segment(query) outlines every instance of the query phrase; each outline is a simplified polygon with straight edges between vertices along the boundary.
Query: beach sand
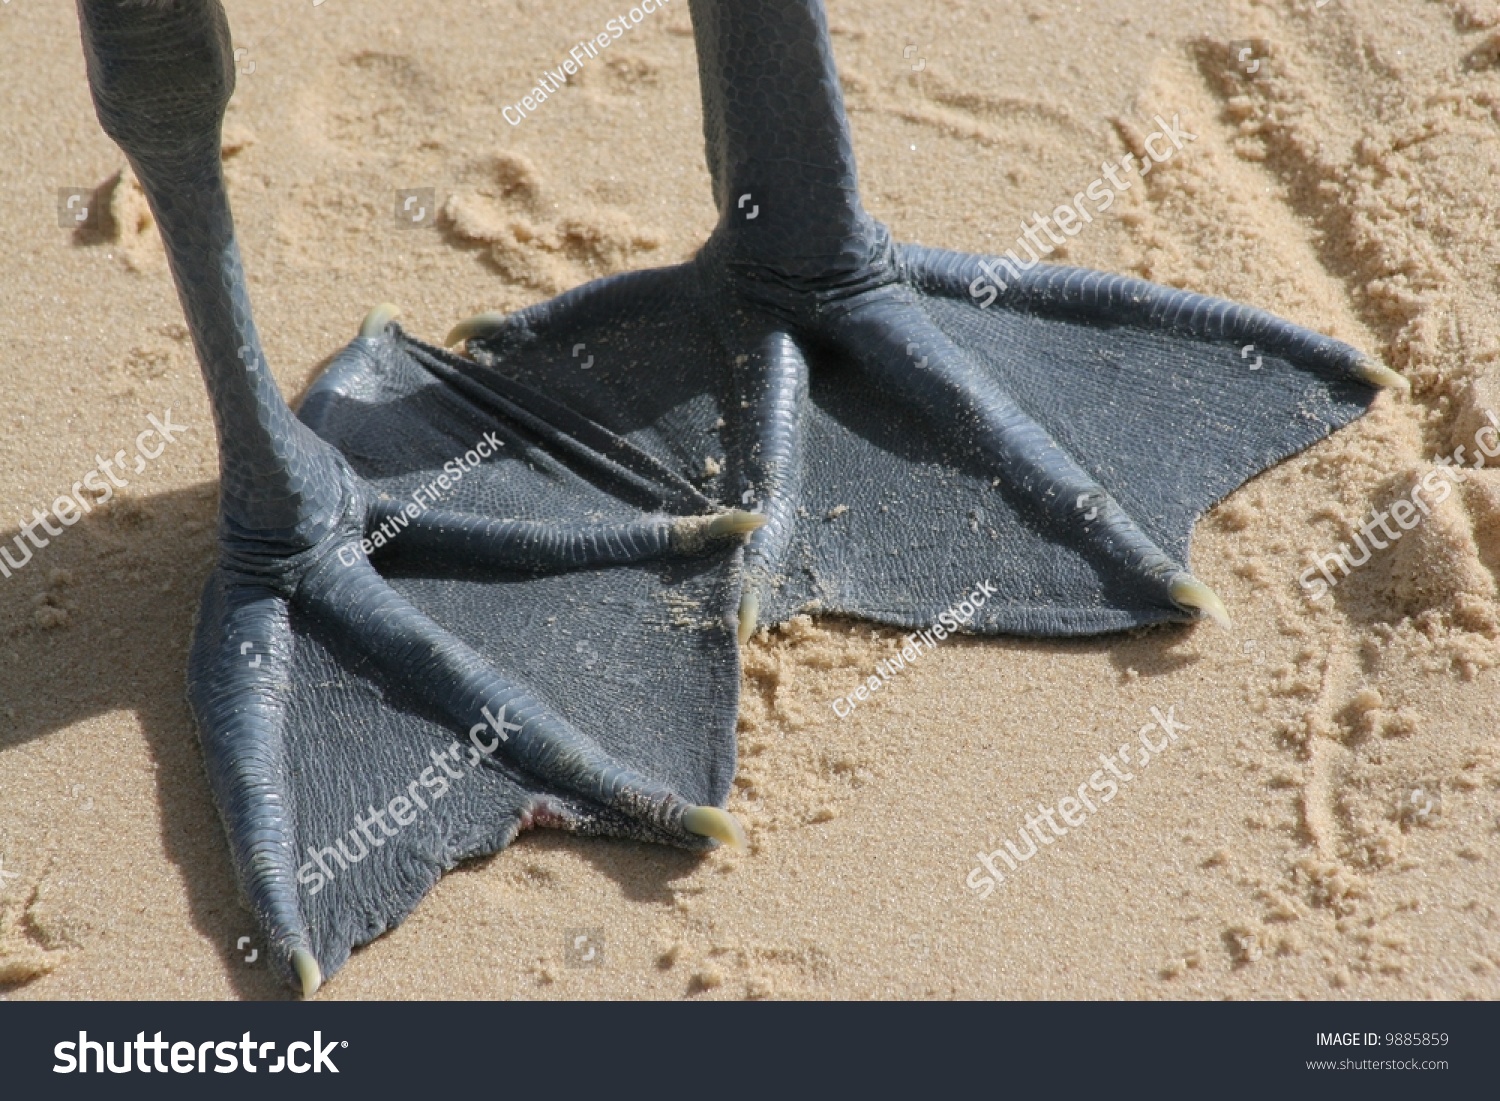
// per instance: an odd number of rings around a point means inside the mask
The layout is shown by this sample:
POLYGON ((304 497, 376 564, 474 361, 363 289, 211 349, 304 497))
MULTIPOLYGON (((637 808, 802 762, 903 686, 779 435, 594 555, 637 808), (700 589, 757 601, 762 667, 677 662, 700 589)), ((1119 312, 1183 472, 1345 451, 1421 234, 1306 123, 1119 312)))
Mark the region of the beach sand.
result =
MULTIPOLYGON (((1383 394, 1367 417, 1240 489, 1199 523, 1190 564, 1229 605, 1233 631, 1204 624, 1081 641, 949 640, 841 718, 832 707, 902 646, 898 633, 851 621, 801 619, 757 638, 745 653, 739 774, 729 805, 748 825, 752 851, 704 856, 539 831, 448 874, 402 926, 354 955, 321 996, 340 998, 1493 998, 1500 994, 1500 472, 1473 469, 1422 521, 1315 602, 1298 577, 1462 445, 1468 458, 1500 399, 1500 9, 1493 0, 1118 1, 1099 5, 829 0, 867 207, 902 239, 985 253, 1009 248, 1034 212, 1050 212, 1143 142, 1158 114, 1196 135, 1052 258, 1242 300, 1358 345, 1412 381, 1413 395, 1383 394), (981 897, 965 880, 1036 808, 1070 794, 1152 719, 1152 707, 1187 726, 1116 795, 981 897), (598 948, 586 965, 570 951, 578 934, 598 948)), ((187 429, 117 494, 0 583, 0 992, 13 999, 289 997, 257 957, 256 931, 237 895, 183 692, 189 630, 213 550, 216 447, 202 385, 149 213, 89 103, 72 4, 23 0, 0 7, 0 417, 0 540, 167 412, 187 429), (82 229, 59 226, 63 188, 92 209, 82 229)), ((520 307, 599 274, 685 260, 713 227, 687 0, 672 0, 515 127, 500 112, 620 10, 608 0, 453 0, 440 8, 410 0, 228 0, 241 74, 225 127, 227 174, 266 355, 293 401, 377 302, 398 302, 409 331, 434 341, 472 312, 520 307), (439 225, 403 229, 393 215, 395 189, 433 188, 439 225)))

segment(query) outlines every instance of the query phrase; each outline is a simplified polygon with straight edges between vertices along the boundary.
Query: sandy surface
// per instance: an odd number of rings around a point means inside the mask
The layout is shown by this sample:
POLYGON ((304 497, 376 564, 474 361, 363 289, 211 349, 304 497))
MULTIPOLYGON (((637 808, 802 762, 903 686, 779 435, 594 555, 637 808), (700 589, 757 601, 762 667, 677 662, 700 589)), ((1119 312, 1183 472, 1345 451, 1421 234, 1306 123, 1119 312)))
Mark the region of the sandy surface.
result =
MULTIPOLYGON (((1198 137, 1072 241, 1066 260, 1251 302, 1361 346, 1414 381, 1411 399, 1385 395, 1367 418, 1241 489, 1199 524, 1191 565, 1229 604, 1236 630, 1172 629, 1082 642, 952 641, 841 720, 831 708, 900 643, 862 623, 798 621, 747 651, 739 779, 731 803, 753 834, 750 854, 706 857, 541 833, 448 875, 402 928, 357 953, 326 991, 332 997, 1492 998, 1500 994, 1500 473, 1476 471, 1422 522, 1315 603, 1297 577, 1415 483, 1500 411, 1500 11, 1493 0, 1120 1, 1087 5, 829 0, 868 206, 902 238, 980 252, 1007 248, 1033 211, 1049 211, 1138 145, 1161 113, 1198 137), (1188 727, 1118 795, 980 899, 965 878, 1036 806, 1075 791, 1156 707, 1188 727), (565 933, 583 927, 603 942, 594 967, 568 967, 565 933)), ((188 431, 0 587, 0 988, 15 998, 282 997, 284 992, 237 941, 256 932, 238 901, 182 692, 188 633, 211 553, 217 459, 205 398, 153 227, 89 104, 71 3, 19 0, 0 7, 0 413, 0 539, 168 411, 188 431), (57 191, 75 186, 112 213, 95 228, 60 229, 57 191)), ((712 226, 686 2, 674 0, 518 127, 499 111, 620 9, 608 0, 454 0, 437 7, 412 0, 236 0, 225 4, 244 55, 226 132, 229 182, 266 351, 285 392, 297 396, 375 302, 397 301, 412 332, 437 340, 455 320, 483 309, 514 308, 601 273, 686 259, 712 226), (401 229, 392 215, 396 188, 433 188, 441 227, 401 229)))

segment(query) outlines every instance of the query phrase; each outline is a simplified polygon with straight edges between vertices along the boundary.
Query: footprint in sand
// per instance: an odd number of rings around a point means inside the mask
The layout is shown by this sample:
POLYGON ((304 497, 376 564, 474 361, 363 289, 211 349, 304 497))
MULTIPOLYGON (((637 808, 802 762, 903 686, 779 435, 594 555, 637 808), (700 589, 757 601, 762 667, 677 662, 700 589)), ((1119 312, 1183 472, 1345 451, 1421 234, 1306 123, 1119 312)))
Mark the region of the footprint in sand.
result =
POLYGON ((546 200, 540 173, 527 157, 508 153, 495 156, 489 165, 488 180, 477 188, 451 195, 443 206, 441 224, 460 242, 482 246, 494 267, 507 279, 546 294, 555 294, 582 281, 634 268, 633 257, 660 249, 661 238, 638 227, 621 212, 596 206, 557 214, 556 204, 546 200))

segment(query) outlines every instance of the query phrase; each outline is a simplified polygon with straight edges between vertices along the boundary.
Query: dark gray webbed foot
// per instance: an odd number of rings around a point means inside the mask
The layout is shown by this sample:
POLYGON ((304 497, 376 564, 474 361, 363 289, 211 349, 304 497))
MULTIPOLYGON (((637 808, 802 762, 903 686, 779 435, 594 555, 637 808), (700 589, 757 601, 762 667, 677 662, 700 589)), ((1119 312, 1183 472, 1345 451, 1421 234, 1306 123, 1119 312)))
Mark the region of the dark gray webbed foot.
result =
MULTIPOLYGON (((604 491, 528 490, 523 459, 485 460, 444 491, 444 454, 465 454, 460 443, 436 444, 429 464, 417 439, 381 449, 388 466, 357 477, 340 451, 327 448, 329 472, 349 506, 334 532, 300 553, 263 557, 252 569, 223 567, 209 580, 192 653, 188 689, 243 887, 267 935, 275 962, 289 963, 308 993, 356 947, 398 923, 444 871, 460 860, 498 850, 531 825, 697 848, 717 840, 743 847, 739 824, 718 808, 732 776, 736 661, 732 640, 722 621, 733 595, 727 550, 761 521, 747 512, 593 521, 601 510, 630 514, 604 491), (555 520, 495 519, 486 504, 500 491, 564 513, 555 520), (669 592, 704 609, 699 622, 683 626, 662 603, 669 592), (601 665, 623 651, 633 673, 629 685, 601 665), (423 485, 456 507, 427 505, 423 485)), ((353 360, 368 347, 395 347, 393 334, 362 341, 317 388, 304 413, 321 433, 391 429, 377 406, 343 405, 353 360)), ((528 441, 522 430, 486 409, 442 416, 420 404, 393 412, 407 428, 494 441, 520 453, 528 441)), ((439 405, 453 400, 439 383, 426 397, 439 405)), ((532 463, 547 451, 533 438, 532 463)))
POLYGON ((508 317, 488 314, 460 324, 453 335, 479 363, 558 395, 684 473, 703 466, 703 453, 724 457, 704 491, 769 518, 745 550, 739 635, 803 610, 853 614, 905 627, 929 624, 963 593, 984 584, 985 600, 966 629, 1039 635, 1094 633, 1201 616, 1228 623, 1223 602, 1185 566, 1195 518, 1241 483, 1363 413, 1380 387, 1403 381, 1348 346, 1255 309, 1114 275, 895 244, 863 208, 821 0, 693 1, 708 154, 721 221, 690 265, 602 280, 508 317), (569 368, 570 351, 583 341, 600 366, 588 373, 569 368))
MULTIPOLYGON (((532 824, 695 847, 709 837, 742 846, 738 823, 714 806, 733 771, 732 708, 712 699, 677 701, 663 694, 658 709, 587 679, 535 688, 547 670, 593 664, 565 645, 658 644, 667 660, 637 663, 648 679, 704 675, 732 700, 733 650, 722 627, 673 642, 671 627, 627 607, 597 616, 570 606, 567 596, 603 606, 602 590, 615 589, 626 605, 649 600, 651 587, 671 582, 722 608, 726 567, 701 562, 663 577, 628 572, 655 560, 712 551, 756 524, 748 513, 611 522, 494 520, 476 512, 394 507, 328 449, 329 477, 344 488, 348 508, 333 532, 304 551, 222 566, 209 581, 192 652, 188 689, 244 891, 258 914, 277 963, 290 964, 308 993, 358 945, 401 920, 444 870, 465 857, 495 851, 532 824), (680 734, 702 744, 710 766, 663 774, 631 749, 631 730, 617 728, 596 739, 601 723, 591 708, 632 703, 642 730, 661 740, 680 734), (382 529, 394 533, 374 559, 401 563, 387 581, 363 553, 382 529), (542 576, 550 581, 545 594, 527 595, 542 576)), ((475 489, 507 480, 504 462, 468 473, 475 489)))
POLYGON ((505 846, 527 827, 542 826, 698 848, 745 844, 742 829, 722 806, 734 772, 738 671, 732 620, 740 545, 764 520, 748 511, 716 509, 692 484, 602 425, 522 385, 476 375, 471 364, 403 337, 386 307, 376 311, 292 415, 270 376, 251 314, 218 160, 220 120, 234 80, 227 26, 217 2, 82 0, 79 13, 99 120, 130 157, 154 209, 211 398, 221 449, 220 559, 205 588, 190 659, 188 693, 239 881, 281 975, 309 995, 360 946, 401 921, 449 866, 505 846))

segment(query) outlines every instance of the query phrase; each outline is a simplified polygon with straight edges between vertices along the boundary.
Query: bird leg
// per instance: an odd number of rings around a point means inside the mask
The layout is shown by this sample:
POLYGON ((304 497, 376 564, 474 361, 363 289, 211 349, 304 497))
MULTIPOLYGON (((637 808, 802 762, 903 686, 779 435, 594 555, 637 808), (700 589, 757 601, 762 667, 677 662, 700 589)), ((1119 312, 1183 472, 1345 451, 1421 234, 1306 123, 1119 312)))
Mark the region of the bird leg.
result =
MULTIPOLYGON (((686 797, 674 783, 644 775, 588 732, 415 604, 368 564, 363 542, 368 533, 399 522, 406 558, 437 564, 458 559, 470 574, 538 576, 642 568, 688 555, 726 555, 764 521, 743 509, 690 515, 635 512, 591 488, 612 480, 657 504, 694 499, 695 492, 626 442, 557 404, 501 383, 491 389, 436 359, 424 381, 453 390, 448 405, 505 435, 525 457, 472 475, 492 501, 509 487, 506 471, 543 464, 559 484, 557 518, 510 519, 492 512, 398 507, 287 407, 268 369, 252 316, 219 160, 219 129, 235 78, 227 24, 218 0, 78 0, 89 76, 99 120, 131 160, 155 214, 212 403, 221 458, 220 558, 204 594, 190 662, 189 695, 241 886, 267 937, 273 968, 310 995, 357 944, 400 919, 442 869, 467 853, 499 847, 530 823, 702 848, 713 840, 743 847, 745 835, 732 816, 719 809, 728 770, 710 761, 709 799, 686 797), (394 790, 419 794, 408 774, 423 764, 422 740, 443 729, 481 744, 491 797, 456 806, 436 831, 425 823, 362 867, 340 865, 343 882, 319 900, 329 874, 313 873, 304 851, 328 868, 324 842, 360 813, 357 802, 337 811, 342 786, 385 775, 394 790), (343 781, 329 774, 329 762, 303 748, 322 720, 306 670, 322 661, 322 687, 395 702, 375 713, 389 728, 390 745, 366 745, 366 759, 343 761, 343 781)), ((389 312, 371 318, 357 343, 366 353, 393 341, 389 312)), ((696 712, 715 715, 732 764, 733 693, 696 712)), ((732 660, 733 638, 709 621, 705 647, 732 660)), ((663 699, 662 727, 682 722, 663 699)), ((430 430, 435 422, 407 420, 409 432, 430 430)), ((455 620, 465 618, 449 599, 439 601, 455 620)), ((528 502, 545 514, 551 496, 528 502)))
MULTIPOLYGON (((628 381, 656 389, 655 408, 693 392, 691 381, 650 377, 667 361, 690 353, 702 364, 696 386, 713 395, 724 420, 716 435, 733 462, 717 498, 728 505, 751 504, 768 519, 746 547, 739 611, 739 638, 802 609, 855 614, 906 627, 929 624, 962 590, 990 578, 998 591, 966 629, 983 633, 1078 634, 1205 617, 1227 625, 1225 605, 1186 565, 1188 539, 1196 516, 1243 481, 1360 414, 1381 386, 1403 385, 1399 376, 1336 341, 1254 309, 1121 276, 902 245, 865 212, 822 0, 691 0, 708 160, 719 223, 690 266, 628 277, 705 320, 690 332, 662 326, 662 347, 628 381)), ((606 279, 510 317, 486 314, 455 329, 473 359, 513 377, 541 378, 534 342, 581 340, 600 348, 629 323, 606 279)), ((593 398, 606 422, 611 398, 593 398)), ((642 293, 635 315, 652 308, 642 293)))

